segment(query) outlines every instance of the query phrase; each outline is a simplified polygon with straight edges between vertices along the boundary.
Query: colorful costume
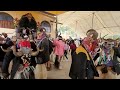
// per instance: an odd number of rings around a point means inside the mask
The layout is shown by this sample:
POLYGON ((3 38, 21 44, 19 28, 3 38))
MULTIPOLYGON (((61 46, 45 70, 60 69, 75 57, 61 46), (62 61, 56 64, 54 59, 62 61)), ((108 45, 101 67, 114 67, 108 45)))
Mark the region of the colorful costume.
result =
MULTIPOLYGON (((93 53, 95 48, 95 45, 92 43, 91 42, 89 38, 89 36, 87 37, 82 41, 82 45, 79 46, 73 54, 72 57, 72 62, 70 70, 69 75, 72 79, 85 79, 86 76, 88 80, 89 79, 94 79, 94 76, 99 76, 98 72, 97 71, 95 66, 94 65, 93 58, 91 52, 93 53), (91 50, 91 43, 94 47, 93 49, 93 46, 91 50)), ((94 29, 93 31, 95 31, 94 29)))

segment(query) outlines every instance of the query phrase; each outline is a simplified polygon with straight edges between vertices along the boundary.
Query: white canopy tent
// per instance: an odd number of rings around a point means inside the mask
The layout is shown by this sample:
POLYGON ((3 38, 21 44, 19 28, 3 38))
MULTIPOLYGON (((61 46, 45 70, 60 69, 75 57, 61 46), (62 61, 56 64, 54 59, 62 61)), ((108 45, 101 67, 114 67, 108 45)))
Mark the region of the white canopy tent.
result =
POLYGON ((59 25, 58 23, 58 28, 62 26, 67 26, 69 27, 76 32, 77 35, 83 38, 86 36, 87 29, 88 30, 92 28, 96 30, 99 34, 99 38, 101 34, 101 38, 102 37, 106 35, 107 35, 106 38, 109 38, 107 37, 118 35, 116 36, 120 35, 120 11, 70 11, 66 12, 62 14, 58 15, 58 22, 63 23, 63 25, 59 25))

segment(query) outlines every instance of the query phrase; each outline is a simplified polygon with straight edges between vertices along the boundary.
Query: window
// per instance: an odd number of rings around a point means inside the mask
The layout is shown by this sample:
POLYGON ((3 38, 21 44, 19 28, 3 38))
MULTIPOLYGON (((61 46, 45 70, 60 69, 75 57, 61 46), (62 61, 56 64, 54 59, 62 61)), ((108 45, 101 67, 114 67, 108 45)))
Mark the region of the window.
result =
POLYGON ((49 22, 47 21, 42 21, 41 23, 41 27, 44 28, 46 32, 50 33, 51 31, 51 26, 49 22))
POLYGON ((14 24, 13 20, 14 20, 12 16, 4 12, 0 12, 0 28, 5 28, 14 29, 14 24))

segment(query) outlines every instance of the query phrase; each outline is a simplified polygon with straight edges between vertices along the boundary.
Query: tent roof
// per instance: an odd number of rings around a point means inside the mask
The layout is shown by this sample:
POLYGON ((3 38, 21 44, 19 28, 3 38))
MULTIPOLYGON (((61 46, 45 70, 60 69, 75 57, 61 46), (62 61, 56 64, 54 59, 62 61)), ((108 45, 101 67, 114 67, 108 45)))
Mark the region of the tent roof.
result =
MULTIPOLYGON (((73 30, 81 37, 85 37, 86 35, 87 30, 91 29, 92 28, 96 30, 97 30, 98 34, 99 32, 99 38, 101 34, 101 37, 107 35, 106 37, 109 36, 115 35, 119 35, 120 33, 120 11, 67 11, 69 12, 65 12, 59 15, 58 16, 58 22, 63 23, 63 26, 68 26, 73 30)), ((60 26, 62 25, 58 25, 58 29, 60 26)))

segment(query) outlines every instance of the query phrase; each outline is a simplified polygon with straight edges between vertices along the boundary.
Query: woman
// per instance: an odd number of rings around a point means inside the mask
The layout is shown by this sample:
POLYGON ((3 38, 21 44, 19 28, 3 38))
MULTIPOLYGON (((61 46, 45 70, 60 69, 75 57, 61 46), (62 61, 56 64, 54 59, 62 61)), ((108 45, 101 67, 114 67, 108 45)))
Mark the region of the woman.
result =
POLYGON ((54 40, 54 42, 53 42, 55 46, 54 51, 55 56, 56 54, 55 63, 55 67, 58 69, 62 69, 62 67, 60 63, 62 58, 64 54, 64 48, 65 44, 62 39, 62 36, 58 36, 58 39, 54 40))

